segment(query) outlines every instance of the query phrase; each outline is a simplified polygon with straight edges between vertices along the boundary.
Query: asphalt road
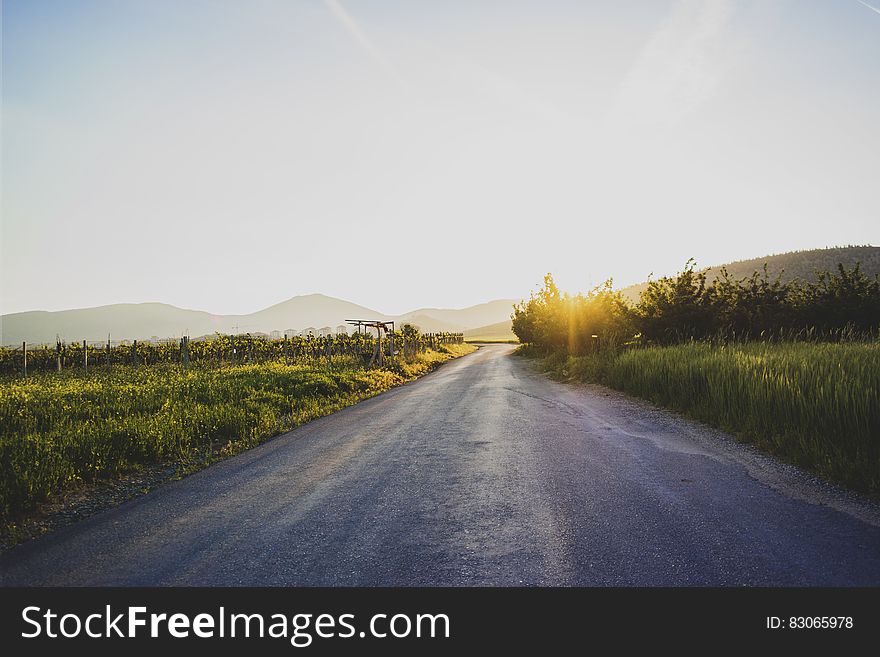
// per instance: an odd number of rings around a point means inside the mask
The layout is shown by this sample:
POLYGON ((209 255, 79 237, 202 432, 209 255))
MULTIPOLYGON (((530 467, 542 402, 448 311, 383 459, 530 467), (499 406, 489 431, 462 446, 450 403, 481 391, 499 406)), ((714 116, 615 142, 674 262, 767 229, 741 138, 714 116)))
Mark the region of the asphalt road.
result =
POLYGON ((601 387, 559 384, 536 373, 529 362, 510 356, 511 346, 488 346, 421 379, 294 430, 259 447, 82 522, 10 550, 0 558, 0 584, 9 585, 873 585, 880 585, 880 514, 878 508, 733 442, 722 434, 601 387))

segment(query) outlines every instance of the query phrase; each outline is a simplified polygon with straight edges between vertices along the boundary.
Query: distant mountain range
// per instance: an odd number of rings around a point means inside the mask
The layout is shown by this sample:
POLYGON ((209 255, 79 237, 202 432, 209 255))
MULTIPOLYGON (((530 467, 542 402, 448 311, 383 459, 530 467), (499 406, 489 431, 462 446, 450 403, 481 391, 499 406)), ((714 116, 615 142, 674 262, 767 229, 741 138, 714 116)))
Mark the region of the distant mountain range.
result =
POLYGON ((512 321, 509 319, 503 321, 484 326, 468 329, 464 331, 465 340, 480 341, 516 340, 517 338, 512 329, 512 321))
POLYGON ((53 312, 35 311, 8 314, 0 317, 0 345, 19 345, 23 341, 33 344, 54 343, 56 335, 67 341, 105 341, 109 332, 113 341, 124 340, 178 337, 185 334, 195 337, 217 333, 269 333, 279 331, 330 328, 334 331, 348 319, 374 319, 414 324, 424 332, 463 332, 473 328, 499 323, 509 322, 514 300, 498 300, 462 309, 421 308, 401 315, 389 315, 343 300, 319 294, 312 294, 292 298, 254 313, 243 315, 216 315, 202 311, 182 309, 171 305, 159 303, 121 304, 53 312))
MULTIPOLYGON (((36 311, 0 315, 0 345, 19 345, 25 340, 30 344, 53 343, 57 335, 68 341, 80 340, 105 341, 109 332, 113 340, 122 340, 178 337, 185 334, 195 337, 217 333, 267 333, 277 331, 330 328, 334 330, 348 319, 376 319, 400 323, 410 322, 425 332, 464 332, 467 339, 501 340, 515 337, 510 329, 510 317, 515 299, 502 299, 461 309, 422 308, 397 316, 389 315, 343 300, 319 294, 312 294, 292 298, 254 313, 245 315, 215 315, 207 312, 183 309, 163 303, 117 304, 91 308, 52 312, 36 311)), ((724 266, 735 278, 742 278, 762 269, 766 262, 771 275, 782 273, 783 280, 814 280, 816 271, 835 270, 839 262, 850 268, 859 262, 863 271, 871 276, 880 275, 880 247, 850 246, 792 252, 730 263, 724 266)), ((635 303, 647 282, 621 289, 626 298, 635 303)), ((720 265, 706 269, 710 281, 717 275, 720 265)))

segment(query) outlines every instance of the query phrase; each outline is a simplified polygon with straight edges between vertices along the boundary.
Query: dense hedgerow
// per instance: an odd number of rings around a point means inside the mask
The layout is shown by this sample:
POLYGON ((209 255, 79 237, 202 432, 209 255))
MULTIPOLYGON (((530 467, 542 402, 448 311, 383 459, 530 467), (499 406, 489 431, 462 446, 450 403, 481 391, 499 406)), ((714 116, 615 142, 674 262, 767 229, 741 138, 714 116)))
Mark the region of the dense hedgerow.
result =
POLYGON ((551 275, 545 277, 543 288, 513 309, 513 329, 521 342, 550 353, 561 350, 574 355, 587 353, 603 346, 637 342, 643 344, 670 344, 702 339, 741 340, 796 339, 837 340, 847 337, 875 337, 880 329, 880 281, 864 274, 857 264, 851 270, 839 265, 837 271, 819 273, 815 282, 789 281, 771 277, 765 269, 749 277, 734 279, 723 269, 715 280, 707 282, 706 272, 696 272, 690 260, 680 274, 650 282, 635 306, 629 305, 620 293, 612 290, 610 280, 586 294, 571 295, 560 292, 551 275))

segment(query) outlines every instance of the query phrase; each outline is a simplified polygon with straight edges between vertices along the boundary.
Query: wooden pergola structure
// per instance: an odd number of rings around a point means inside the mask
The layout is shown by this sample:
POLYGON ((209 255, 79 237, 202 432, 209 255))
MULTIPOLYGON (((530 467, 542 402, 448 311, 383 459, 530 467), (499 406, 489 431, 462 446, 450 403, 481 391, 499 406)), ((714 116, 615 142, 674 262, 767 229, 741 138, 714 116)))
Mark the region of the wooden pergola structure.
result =
MULTIPOLYGON (((346 323, 357 327, 357 332, 366 334, 367 330, 373 328, 377 330, 375 349, 370 361, 370 365, 377 361, 380 366, 383 364, 383 352, 381 345, 382 332, 389 333, 393 333, 395 329, 395 325, 394 321, 371 320, 351 319, 345 319, 346 323)), ((391 353, 394 353, 393 342, 391 345, 391 353)))

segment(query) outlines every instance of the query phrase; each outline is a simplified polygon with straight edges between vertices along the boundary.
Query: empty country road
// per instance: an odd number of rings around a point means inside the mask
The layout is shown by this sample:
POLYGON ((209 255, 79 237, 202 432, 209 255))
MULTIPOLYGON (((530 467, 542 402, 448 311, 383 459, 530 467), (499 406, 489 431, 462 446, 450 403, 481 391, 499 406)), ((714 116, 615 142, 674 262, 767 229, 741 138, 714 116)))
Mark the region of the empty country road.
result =
POLYGON ((301 427, 249 451, 72 526, 9 550, 0 557, 0 582, 5 585, 745 585, 880 585, 880 515, 878 507, 767 458, 715 431, 602 387, 559 384, 539 374, 531 363, 511 355, 511 345, 492 345, 448 364, 421 379, 301 427))

